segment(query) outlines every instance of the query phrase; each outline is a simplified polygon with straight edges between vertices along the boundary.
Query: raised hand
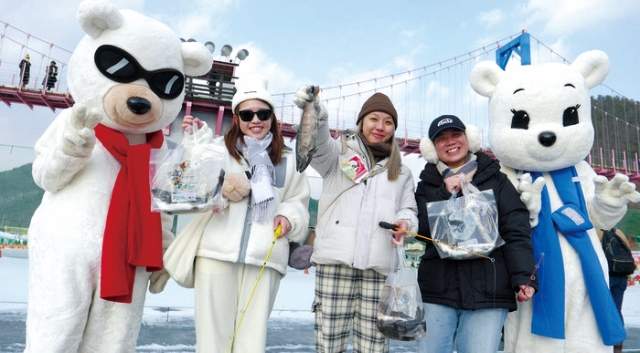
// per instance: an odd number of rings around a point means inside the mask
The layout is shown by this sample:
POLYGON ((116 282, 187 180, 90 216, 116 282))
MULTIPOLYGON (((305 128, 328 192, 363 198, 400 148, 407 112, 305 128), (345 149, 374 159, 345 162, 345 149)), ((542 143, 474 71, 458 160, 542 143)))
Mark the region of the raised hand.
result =
POLYGON ((300 87, 296 92, 293 98, 293 102, 301 109, 303 109, 305 105, 309 102, 314 101, 315 104, 319 104, 319 96, 314 94, 313 88, 317 86, 305 85, 300 87))
POLYGON ((90 155, 95 145, 96 139, 94 129, 102 119, 102 115, 98 109, 87 110, 86 106, 81 104, 77 104, 72 107, 71 114, 69 118, 69 122, 63 134, 62 150, 66 155, 77 157, 84 157, 90 155))
POLYGON ((546 182, 543 177, 537 178, 534 183, 530 174, 526 173, 520 178, 520 182, 517 188, 520 193, 520 198, 530 212, 530 223, 531 227, 535 227, 538 223, 539 219, 538 219, 541 208, 541 192, 546 182))
POLYGON ((595 190, 595 197, 597 202, 601 205, 611 208, 616 208, 625 207, 630 202, 635 203, 640 202, 640 193, 636 191, 636 185, 630 182, 628 176, 621 174, 617 174, 609 181, 606 177, 599 175, 594 178, 595 190))
POLYGON ((197 128, 200 129, 203 127, 204 123, 199 119, 189 115, 185 115, 181 126, 184 132, 189 134, 193 134, 193 124, 195 123, 197 124, 197 128))

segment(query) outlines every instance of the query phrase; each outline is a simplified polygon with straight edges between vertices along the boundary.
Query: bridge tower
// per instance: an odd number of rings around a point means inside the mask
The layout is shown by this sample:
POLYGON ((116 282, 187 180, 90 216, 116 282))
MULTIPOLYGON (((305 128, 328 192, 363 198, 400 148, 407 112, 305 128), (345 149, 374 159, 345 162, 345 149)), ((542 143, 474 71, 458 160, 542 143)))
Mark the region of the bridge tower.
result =
POLYGON ((503 46, 496 50, 496 62, 504 71, 511 56, 514 51, 520 57, 521 61, 521 65, 531 65, 530 42, 530 34, 523 31, 523 33, 503 46))

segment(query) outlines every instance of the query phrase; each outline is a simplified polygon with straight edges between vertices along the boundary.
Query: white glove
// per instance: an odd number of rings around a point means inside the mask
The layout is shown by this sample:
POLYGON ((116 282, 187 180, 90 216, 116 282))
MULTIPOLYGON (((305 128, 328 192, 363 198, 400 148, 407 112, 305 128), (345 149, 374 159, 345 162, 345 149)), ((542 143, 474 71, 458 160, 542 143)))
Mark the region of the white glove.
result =
POLYGON ((159 270, 161 271, 152 272, 150 276, 150 280, 149 291, 154 294, 159 293, 163 291, 171 275, 165 269, 159 270))
POLYGON ((630 182, 628 176, 621 174, 617 174, 609 181, 606 177, 599 175, 594 178, 595 190, 595 199, 598 204, 609 209, 626 207, 629 202, 635 203, 640 202, 640 193, 636 191, 636 185, 630 182))
POLYGON ((312 88, 319 89, 319 86, 306 85, 300 87, 296 92, 293 98, 293 103, 301 109, 303 109, 308 102, 314 102, 314 106, 316 111, 316 117, 317 121, 326 121, 328 117, 327 111, 324 105, 320 102, 319 95, 314 95, 314 92, 312 92, 312 88))
POLYGON ((520 198, 530 212, 530 224, 532 228, 538 224, 539 218, 539 213, 541 209, 541 192, 546 182, 543 177, 537 178, 534 183, 530 174, 526 173, 520 178, 520 182, 517 188, 520 193, 520 198))
POLYGON ((96 140, 94 129, 101 120, 102 117, 98 109, 91 109, 88 113, 85 105, 77 104, 72 107, 70 118, 63 135, 63 142, 62 149, 65 154, 74 157, 86 157, 90 155, 94 147, 96 140))
POLYGON ((305 105, 309 102, 314 101, 315 105, 319 105, 319 95, 313 95, 312 88, 318 86, 306 85, 300 87, 296 92, 293 98, 293 102, 301 109, 303 109, 305 105))

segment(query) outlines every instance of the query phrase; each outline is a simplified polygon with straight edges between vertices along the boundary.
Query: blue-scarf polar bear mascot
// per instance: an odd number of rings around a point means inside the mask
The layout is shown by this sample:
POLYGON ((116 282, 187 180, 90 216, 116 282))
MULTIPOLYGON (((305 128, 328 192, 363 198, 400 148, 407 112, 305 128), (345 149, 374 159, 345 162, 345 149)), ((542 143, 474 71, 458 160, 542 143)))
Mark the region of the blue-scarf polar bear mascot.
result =
POLYGON ((599 50, 582 53, 571 65, 556 63, 510 67, 505 71, 493 62, 479 62, 471 72, 470 83, 476 92, 489 98, 489 138, 491 149, 502 163, 502 168, 519 190, 531 213, 532 241, 538 266, 539 291, 531 302, 519 303, 517 311, 510 313, 505 324, 505 352, 611 352, 611 346, 625 340, 626 334, 609 291, 607 264, 595 229, 612 228, 626 214, 627 202, 640 202, 640 195, 626 176, 618 174, 610 182, 603 176, 597 176, 585 160, 591 149, 594 140, 589 89, 604 81, 610 65, 607 55, 599 50))
POLYGON ((149 149, 165 147, 162 130, 177 117, 183 103, 185 75, 200 76, 211 70, 212 56, 201 43, 185 43, 166 25, 131 10, 119 10, 105 0, 89 0, 80 4, 76 15, 79 25, 86 33, 71 56, 68 69, 68 85, 75 102, 74 106, 61 112, 37 142, 33 173, 36 183, 45 190, 45 195, 31 222, 29 232, 29 284, 26 343, 26 352, 134 352, 140 328, 147 286, 154 293, 163 290, 169 275, 163 270, 162 255, 172 240, 171 217, 151 212, 149 181, 149 149))

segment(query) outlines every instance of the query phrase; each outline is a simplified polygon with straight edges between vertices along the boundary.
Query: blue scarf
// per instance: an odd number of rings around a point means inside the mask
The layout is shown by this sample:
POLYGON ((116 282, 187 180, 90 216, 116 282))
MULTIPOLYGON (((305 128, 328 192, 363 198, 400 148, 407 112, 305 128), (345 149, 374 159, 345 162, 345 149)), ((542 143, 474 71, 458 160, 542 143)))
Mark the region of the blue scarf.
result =
MULTIPOLYGON (((537 262, 541 256, 544 257, 538 270, 539 290, 533 298, 533 312, 531 333, 560 340, 565 338, 564 316, 565 292, 564 269, 559 239, 555 232, 560 231, 579 256, 586 286, 598 327, 605 345, 613 345, 626 340, 626 331, 606 283, 602 268, 587 232, 593 227, 588 218, 588 212, 580 184, 573 180, 577 173, 574 167, 550 172, 554 184, 565 206, 551 213, 549 195, 546 185, 542 191, 542 206, 539 216, 539 223, 532 231, 532 242, 537 262)), ((533 180, 543 175, 537 172, 530 172, 533 180)))

